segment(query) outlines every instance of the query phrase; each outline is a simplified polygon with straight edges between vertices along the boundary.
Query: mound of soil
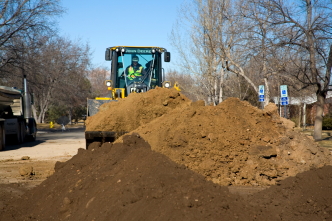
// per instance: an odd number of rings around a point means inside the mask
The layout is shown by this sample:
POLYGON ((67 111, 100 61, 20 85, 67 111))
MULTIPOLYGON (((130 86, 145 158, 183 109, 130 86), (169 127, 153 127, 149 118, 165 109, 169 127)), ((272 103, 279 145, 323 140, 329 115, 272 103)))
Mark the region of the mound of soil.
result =
MULTIPOLYGON (((310 138, 293 130, 294 123, 278 116, 276 106, 272 103, 262 110, 252 106, 248 103, 235 98, 230 98, 216 106, 205 106, 202 101, 196 102, 178 108, 132 131, 140 134, 151 146, 153 150, 163 153, 175 162, 182 164, 217 184, 224 185, 245 185, 264 186, 273 185, 289 176, 294 176, 298 173, 331 164, 331 155, 328 149, 320 147, 310 138)), ((120 138, 115 142, 121 142, 120 138)))
POLYGON ((56 164, 55 173, 41 184, 23 195, 21 199, 14 201, 8 206, 4 206, 0 213, 0 220, 141 220, 251 220, 328 220, 332 218, 331 202, 332 198, 331 186, 332 176, 332 167, 328 166, 301 174, 281 181, 278 186, 274 186, 246 199, 229 193, 227 188, 205 180, 204 176, 198 174, 181 165, 174 162, 164 155, 151 150, 150 145, 137 134, 123 136, 123 143, 105 143, 100 148, 97 142, 88 150, 81 149, 73 158, 66 162, 56 164))
POLYGON ((144 93, 132 93, 127 97, 116 102, 105 103, 100 108, 98 113, 90 117, 86 121, 86 131, 114 131, 122 133, 123 132, 129 132, 149 122, 154 119, 159 117, 178 107, 184 106, 189 104, 190 100, 176 90, 156 87, 157 88, 144 93))
POLYGON ((128 97, 117 102, 111 102, 103 105, 99 113, 87 119, 87 131, 115 131, 120 133, 133 131, 140 134, 151 145, 153 150, 163 153, 174 161, 187 167, 205 176, 207 180, 211 180, 215 183, 223 185, 255 185, 263 186, 272 185, 285 178, 310 169, 331 164, 331 154, 326 148, 320 148, 316 143, 306 136, 293 131, 294 123, 277 115, 277 107, 273 104, 268 105, 263 111, 247 103, 236 98, 230 98, 216 106, 205 106, 203 101, 193 102, 174 89, 157 88, 146 93, 133 93, 128 97))

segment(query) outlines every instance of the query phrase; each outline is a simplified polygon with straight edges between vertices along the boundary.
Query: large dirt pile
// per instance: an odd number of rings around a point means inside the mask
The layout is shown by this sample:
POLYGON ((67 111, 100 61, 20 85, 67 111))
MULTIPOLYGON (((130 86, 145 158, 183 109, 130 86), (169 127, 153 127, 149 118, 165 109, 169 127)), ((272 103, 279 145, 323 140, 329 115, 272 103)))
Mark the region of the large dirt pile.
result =
POLYGON ((123 143, 110 144, 106 143, 101 147, 95 142, 90 150, 81 149, 76 156, 64 163, 56 163, 55 173, 41 184, 25 194, 20 199, 0 208, 0 220, 12 221, 31 220, 127 220, 231 220, 330 220, 332 216, 331 202, 332 198, 331 184, 332 180, 332 167, 328 166, 301 174, 281 181, 279 185, 273 186, 247 199, 229 193, 227 188, 206 181, 204 177, 172 161, 164 155, 151 150, 150 146, 137 134, 123 137, 123 143))
POLYGON ((190 103, 189 99, 174 89, 167 89, 158 87, 145 93, 132 93, 127 98, 119 100, 118 102, 112 102, 103 104, 100 108, 98 113, 90 117, 86 121, 86 131, 106 131, 129 132, 149 122, 154 119, 159 117, 178 107, 184 106, 190 103))
MULTIPOLYGON (((132 94, 128 97, 117 102, 113 102, 103 105, 99 113, 88 118, 86 131, 107 131, 128 132, 133 131, 140 134, 151 146, 153 150, 163 153, 174 161, 187 167, 205 176, 207 180, 211 180, 215 183, 223 185, 258 185, 263 186, 272 185, 285 178, 310 169, 327 165, 331 163, 331 155, 327 149, 319 147, 316 143, 306 136, 292 130, 294 125, 290 120, 279 117, 276 106, 272 103, 262 110, 252 106, 248 103, 235 98, 230 98, 216 106, 205 106, 203 101, 193 102, 174 89, 157 88, 146 93, 132 94)), ((117 142, 121 142, 120 138, 117 142)))
POLYGON ((196 102, 178 108, 138 128, 134 132, 139 134, 151 145, 152 149, 164 154, 176 162, 182 164, 203 175, 209 180, 222 185, 273 185, 277 182, 290 176, 294 176, 298 173, 306 171, 312 168, 320 167, 331 164, 331 153, 325 148, 321 148, 312 140, 305 135, 293 131, 293 122, 279 117, 277 113, 277 107, 273 104, 268 105, 264 111, 236 98, 230 98, 216 106, 204 106, 204 102, 196 102))

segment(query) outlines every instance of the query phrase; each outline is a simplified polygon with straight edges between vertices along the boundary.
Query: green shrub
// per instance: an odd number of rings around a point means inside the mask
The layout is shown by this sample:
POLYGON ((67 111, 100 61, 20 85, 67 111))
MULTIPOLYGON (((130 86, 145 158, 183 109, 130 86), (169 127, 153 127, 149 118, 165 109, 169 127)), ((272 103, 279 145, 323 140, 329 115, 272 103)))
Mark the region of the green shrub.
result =
POLYGON ((328 130, 332 129, 332 117, 330 116, 326 116, 323 118, 322 127, 324 130, 328 130))

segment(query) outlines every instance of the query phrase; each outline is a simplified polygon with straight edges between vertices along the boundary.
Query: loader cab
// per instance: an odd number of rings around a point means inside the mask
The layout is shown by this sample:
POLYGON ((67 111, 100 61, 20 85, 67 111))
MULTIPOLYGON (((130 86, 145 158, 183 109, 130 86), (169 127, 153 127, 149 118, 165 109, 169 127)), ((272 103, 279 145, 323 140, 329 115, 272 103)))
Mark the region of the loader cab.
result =
POLYGON ((170 59, 170 53, 166 51, 166 49, 158 47, 141 47, 119 46, 114 47, 106 49, 105 58, 107 60, 112 60, 111 75, 110 81, 111 80, 113 85, 111 87, 116 89, 117 91, 124 90, 125 96, 127 96, 131 93, 136 93, 145 92, 156 87, 157 86, 161 87, 164 80, 164 77, 162 67, 162 54, 164 54, 164 61, 169 63, 170 59))

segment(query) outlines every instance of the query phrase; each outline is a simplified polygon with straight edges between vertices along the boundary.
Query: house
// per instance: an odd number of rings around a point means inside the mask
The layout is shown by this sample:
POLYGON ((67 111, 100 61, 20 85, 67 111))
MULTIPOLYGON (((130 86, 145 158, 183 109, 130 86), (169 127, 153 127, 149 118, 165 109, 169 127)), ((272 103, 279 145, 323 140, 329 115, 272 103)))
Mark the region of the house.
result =
MULTIPOLYGON (((315 120, 316 112, 316 106, 317 98, 315 93, 310 96, 298 97, 289 97, 288 105, 281 105, 280 97, 272 97, 273 102, 279 107, 279 113, 281 117, 287 118, 295 122, 299 127, 299 124, 304 125, 313 125, 315 120)), ((323 116, 327 115, 332 112, 332 92, 329 91, 326 98, 324 108, 323 116)))

